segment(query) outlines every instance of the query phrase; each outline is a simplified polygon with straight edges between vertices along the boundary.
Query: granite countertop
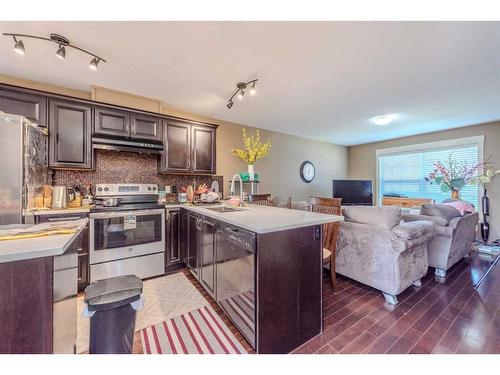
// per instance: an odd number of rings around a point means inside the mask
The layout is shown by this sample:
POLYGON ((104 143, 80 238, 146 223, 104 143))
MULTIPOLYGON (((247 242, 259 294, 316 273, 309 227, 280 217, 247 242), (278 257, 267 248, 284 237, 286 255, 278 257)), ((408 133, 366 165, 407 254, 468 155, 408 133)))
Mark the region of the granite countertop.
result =
MULTIPOLYGON (((250 205, 242 207, 234 207, 239 210, 235 212, 219 212, 210 210, 208 206, 202 206, 182 205, 184 209, 198 213, 205 216, 261 234, 274 232, 335 222, 344 220, 343 216, 323 214, 306 211, 274 207, 270 206, 250 205)), ((225 206, 223 204, 217 206, 225 206)))
MULTIPOLYGON (((71 221, 72 224, 77 224, 76 232, 71 234, 57 235, 42 237, 12 240, 0 241, 0 263, 52 256, 62 255, 85 227, 89 219, 84 218, 76 221, 71 221)), ((66 222, 61 222, 59 223, 63 224, 66 222)))

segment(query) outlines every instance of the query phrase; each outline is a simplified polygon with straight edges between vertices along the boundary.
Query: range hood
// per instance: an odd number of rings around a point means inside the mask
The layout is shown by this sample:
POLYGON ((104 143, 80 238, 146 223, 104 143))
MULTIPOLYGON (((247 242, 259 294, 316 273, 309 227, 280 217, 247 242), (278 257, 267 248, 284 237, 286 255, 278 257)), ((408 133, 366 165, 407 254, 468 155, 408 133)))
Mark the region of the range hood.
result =
POLYGON ((118 151, 122 151, 139 153, 154 154, 163 154, 163 145, 160 143, 148 142, 137 140, 125 140, 105 138, 97 137, 92 137, 92 144, 94 149, 100 149, 118 151))

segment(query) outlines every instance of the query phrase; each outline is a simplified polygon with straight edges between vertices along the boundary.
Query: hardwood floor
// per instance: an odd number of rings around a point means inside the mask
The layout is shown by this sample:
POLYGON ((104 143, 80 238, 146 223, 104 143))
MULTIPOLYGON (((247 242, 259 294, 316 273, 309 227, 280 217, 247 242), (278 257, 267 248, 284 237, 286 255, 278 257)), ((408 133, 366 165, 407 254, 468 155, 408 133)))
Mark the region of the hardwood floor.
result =
POLYGON ((450 353, 500 353, 500 266, 491 271, 477 291, 472 288, 489 266, 491 259, 472 252, 470 257, 459 262, 450 270, 445 282, 437 282, 434 276, 434 270, 430 268, 421 288, 411 287, 398 296, 400 302, 395 306, 387 305, 380 292, 339 275, 337 293, 333 292, 329 284, 329 278, 325 275, 323 292, 324 332, 299 348, 293 353, 397 353, 401 354, 450 353))
MULTIPOLYGON (((400 302, 395 306, 388 305, 380 292, 372 288, 338 275, 337 280, 337 292, 333 292, 328 273, 324 275, 323 295, 324 332, 293 352, 300 353, 335 354, 340 353, 408 353, 413 354, 436 353, 500 353, 500 266, 492 270, 478 290, 474 291, 473 286, 489 266, 491 258, 472 253, 470 257, 461 261, 448 271, 448 276, 444 282, 438 282, 434 276, 434 270, 430 268, 428 273, 422 280, 422 288, 411 287, 398 296, 400 302)), ((210 303, 249 353, 254 353, 250 346, 199 283, 188 271, 184 270, 185 275, 210 303)), ((140 337, 136 332, 134 340, 134 353, 142 353, 140 337)))

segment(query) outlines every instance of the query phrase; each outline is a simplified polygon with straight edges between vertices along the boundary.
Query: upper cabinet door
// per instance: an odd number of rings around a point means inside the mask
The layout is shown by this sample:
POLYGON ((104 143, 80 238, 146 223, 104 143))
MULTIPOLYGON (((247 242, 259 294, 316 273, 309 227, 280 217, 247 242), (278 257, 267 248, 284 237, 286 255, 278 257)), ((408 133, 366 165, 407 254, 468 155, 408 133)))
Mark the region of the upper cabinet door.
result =
POLYGON ((194 125, 192 127, 191 139, 192 151, 192 172, 197 173, 205 173, 216 174, 216 128, 194 125))
POLYGON ((49 107, 49 167, 63 169, 92 169, 92 146, 91 142, 92 122, 92 107, 78 103, 63 101, 51 101, 49 107))
POLYGON ((163 137, 164 149, 162 157, 161 169, 163 172, 178 173, 190 171, 190 125, 186 123, 172 120, 172 121, 166 120, 168 121, 164 121, 163 129, 164 135, 163 137))
POLYGON ((130 136, 133 138, 140 139, 158 141, 162 141, 161 122, 162 120, 159 118, 151 117, 133 113, 131 116, 131 132, 130 136))
POLYGON ((47 126, 47 100, 45 97, 21 91, 0 89, 0 110, 5 113, 23 116, 36 123, 40 126, 47 126))
POLYGON ((123 137, 128 137, 130 134, 130 114, 126 112, 112 109, 96 107, 94 115, 94 135, 114 136, 123 137))

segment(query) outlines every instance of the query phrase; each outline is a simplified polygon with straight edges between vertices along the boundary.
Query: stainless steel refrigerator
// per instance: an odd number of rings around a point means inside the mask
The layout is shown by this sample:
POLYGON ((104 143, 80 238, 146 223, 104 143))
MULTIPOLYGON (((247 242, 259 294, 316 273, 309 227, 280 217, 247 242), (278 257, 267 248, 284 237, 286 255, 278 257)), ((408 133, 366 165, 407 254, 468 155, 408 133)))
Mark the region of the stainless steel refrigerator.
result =
POLYGON ((42 194, 42 187, 46 184, 51 185, 51 176, 48 166, 48 133, 46 129, 39 127, 23 117, 0 112, 0 225, 25 223, 24 214, 34 206, 35 194, 42 194))

